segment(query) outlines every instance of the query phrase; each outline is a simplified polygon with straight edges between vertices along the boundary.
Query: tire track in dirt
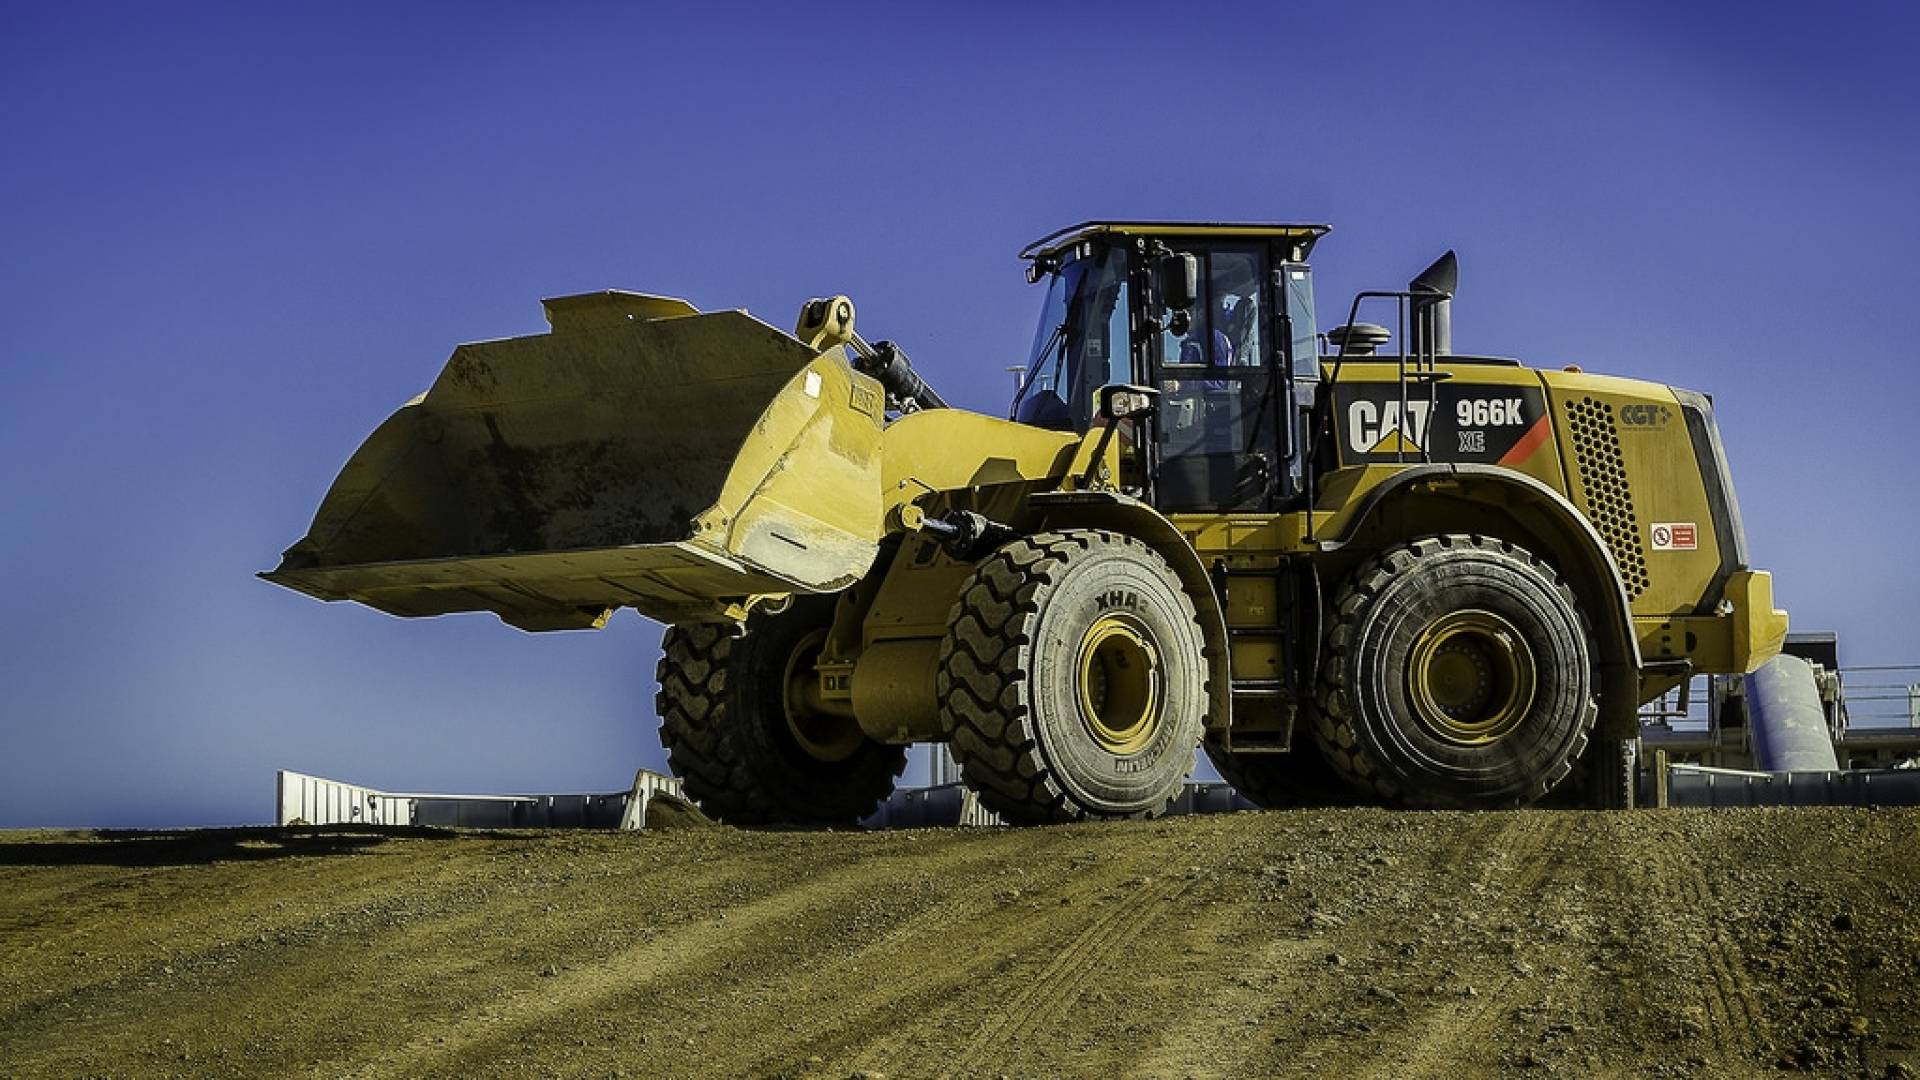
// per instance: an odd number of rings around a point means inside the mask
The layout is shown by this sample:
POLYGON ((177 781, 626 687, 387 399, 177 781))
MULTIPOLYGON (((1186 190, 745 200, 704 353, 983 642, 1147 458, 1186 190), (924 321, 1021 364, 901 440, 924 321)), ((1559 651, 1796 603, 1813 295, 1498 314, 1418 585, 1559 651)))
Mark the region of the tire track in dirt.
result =
MULTIPOLYGON (((815 966, 790 965, 766 990, 774 1008, 789 1019, 781 1030, 752 1044, 741 1057, 709 1057, 716 1071, 745 1075, 771 1075, 798 1067, 814 1056, 826 1060, 863 1050, 870 1058, 902 1021, 924 1015, 924 1005, 940 1000, 968 983, 993 953, 980 951, 935 963, 927 958, 950 953, 953 940, 993 940, 998 949, 1028 933, 1038 933, 1041 920, 1025 918, 991 897, 994 879, 989 875, 967 876, 971 862, 941 868, 947 890, 883 935, 862 945, 856 953, 815 966)), ((1035 829, 975 837, 984 848, 977 862, 1045 865, 1065 851, 1084 850, 1089 835, 1068 836, 1054 830, 1035 829)), ((1034 890, 1042 898, 1053 890, 1044 886, 1034 890)), ((1063 885, 1072 886, 1071 875, 1063 873, 1063 885)))
POLYGON ((1920 1065, 1910 1039, 1920 983, 1919 811, 1423 814, 1303 811, 1012 831, 935 831, 877 835, 743 833, 722 829, 632 837, 565 835, 394 840, 378 856, 129 866, 112 846, 52 853, 0 849, 0 912, 16 913, 78 885, 57 922, 18 919, 0 942, 0 1072, 25 1078, 85 1075, 796 1076, 819 1080, 874 1070, 893 1076, 1215 1076, 1754 1075, 1780 1063, 1871 1076, 1920 1065))
POLYGON ((1719 899, 1697 867, 1692 867, 1675 892, 1693 905, 1693 912, 1706 921, 1706 936, 1702 956, 1706 970, 1702 985, 1707 990, 1708 1028, 1718 1049, 1728 1054, 1744 1051, 1759 1035, 1761 1009, 1752 997, 1752 981, 1727 930, 1719 899))
MULTIPOLYGON (((1462 1003, 1444 1005, 1416 1018, 1407 1029, 1393 1036, 1394 1052, 1385 1058, 1374 1054, 1369 1062, 1355 1063, 1351 1075, 1369 1080, 1402 1080, 1413 1077, 1442 1076, 1457 1071, 1459 1048, 1497 1045, 1496 1035, 1503 1019, 1523 996, 1522 980, 1511 970, 1496 976, 1486 990, 1462 1003)), ((1491 891, 1498 876, 1499 894, 1523 898, 1539 897, 1546 880, 1564 857, 1565 838, 1570 831, 1569 817, 1537 811, 1517 811, 1506 814, 1497 828, 1476 830, 1470 845, 1489 855, 1474 885, 1491 891), (1511 867, 1511 875, 1497 875, 1497 867, 1511 867)))
POLYGON ((62 927, 39 943, 52 961, 32 968, 32 993, 0 1006, 0 1031, 27 1031, 53 1023, 52 1017, 85 1017, 62 1024, 76 1049, 87 1041, 87 1025, 104 1029, 134 1001, 164 1014, 172 997, 190 992, 187 979, 220 980, 258 960, 255 978, 237 988, 238 997, 263 996, 267 980, 281 979, 289 993, 277 1000, 300 998, 319 1009, 306 983, 292 974, 280 951, 318 942, 374 895, 385 896, 433 877, 438 865, 431 859, 414 860, 371 854, 304 859, 297 875, 276 874, 267 864, 250 862, 141 866, 129 876, 103 878, 102 896, 86 897, 57 912, 62 927), (247 903, 251 885, 271 876, 277 898, 271 906, 247 903), (69 940, 89 946, 84 951, 65 948, 69 940))
MULTIPOLYGON (((1300 898, 1283 890, 1275 892, 1269 875, 1312 843, 1293 814, 1266 814, 1221 839, 1232 845, 1216 850, 1204 884, 1186 892, 1180 913, 1191 918, 1184 932, 1147 942, 1131 960, 1138 967, 1155 971, 1159 984, 1184 988, 1175 1000, 1180 1008, 1159 1014, 1135 1058, 1120 1064, 1116 1074, 1150 1080, 1178 1076, 1275 1074, 1250 1064, 1269 1044, 1251 1044, 1246 1033, 1276 1008, 1275 991, 1295 998, 1310 991, 1297 980, 1312 955, 1325 952, 1329 940, 1320 933, 1294 930, 1300 898), (1281 932, 1275 919, 1284 919, 1288 930, 1281 932)), ((1341 885, 1358 890, 1357 879, 1347 878, 1341 885)))
POLYGON ((1135 939, 1139 932, 1191 884, 1187 880, 1156 883, 1142 894, 1115 905, 1116 909, 1097 919, 1043 965, 1019 992, 992 1011, 954 1061, 957 1072, 977 1071, 989 1061, 991 1055, 1031 1035, 1044 1024, 1059 1020, 1078 1000, 1085 989, 1086 977, 1109 959, 1118 947, 1135 939))
MULTIPOLYGON (((1661 860, 1651 856, 1635 860, 1626 878, 1642 905, 1646 937, 1660 943, 1658 975, 1664 976, 1667 1011, 1682 1026, 1682 1037, 1702 1041, 1724 1060, 1751 1062, 1753 1049, 1764 1040, 1765 1012, 1753 995, 1753 980, 1731 936, 1721 899, 1701 870, 1699 857, 1685 861, 1661 860), (1693 1010, 1698 1020, 1686 1017, 1686 1010, 1693 1010)), ((1685 837, 1691 830, 1690 811, 1680 811, 1671 820, 1675 833, 1685 837)), ((1660 846, 1676 844, 1676 839, 1664 839, 1660 846)))
MULTIPOLYGON (((927 1029, 964 1020, 974 1028, 940 1070, 963 1073, 980 1062, 968 1054, 977 1046, 985 1053, 994 1032, 1002 1033, 1002 1042, 1070 1009, 1079 996, 1078 990, 1049 1007, 1029 1008, 1042 992, 1039 984, 1029 983, 1016 995, 1017 1001, 988 1005, 984 1021, 965 1011, 965 1004, 984 1000, 980 995, 954 991, 992 990, 1008 981, 1034 951, 1066 939, 1069 943, 1040 966, 1053 987, 1099 965, 1121 941, 1136 940, 1141 926, 1191 882, 1176 879, 1159 881, 1143 903, 1137 894, 1092 901, 1109 906, 1088 922, 1089 894, 1104 895, 1166 868, 1164 854, 1134 844, 1084 870, 1071 871, 1055 888, 1039 890, 1032 905, 1017 912, 977 914, 946 925, 928 927, 933 940, 947 944, 946 976, 933 981, 936 993, 917 993, 923 1007, 910 1011, 907 1022, 883 1031, 864 1030, 849 1064, 867 1072, 924 1071, 932 1042, 952 1036, 927 1029), (952 953, 952 941, 992 942, 990 947, 952 953)), ((1097 827, 1082 827, 1078 848, 1085 852, 1088 838, 1099 838, 1097 827)))
MULTIPOLYGON (((1118 976, 1117 992, 1132 1001, 1142 994, 1162 999, 1150 1026, 1161 1029, 1218 1021, 1203 1010, 1189 983, 1173 975, 1209 932, 1217 937, 1243 916, 1250 903, 1243 879, 1278 850, 1291 854, 1310 842, 1291 816, 1261 814, 1210 821, 1205 843, 1188 848, 1189 868, 1119 913, 1121 918, 1088 926, 1013 999, 990 1012, 963 1049, 959 1060, 969 1065, 991 1063, 992 1055, 1024 1052, 1034 1072, 1056 1067, 1045 1055, 1032 1062, 1032 1049, 1067 1045, 1069 1040, 1056 1034, 1064 1024, 1074 1034, 1104 1039, 1116 1037, 1098 1029, 1116 1018, 1108 1010, 1074 1016, 1075 1009, 1089 992, 1108 993, 1101 976, 1118 976), (1168 995, 1165 986, 1187 987, 1168 995)), ((1110 1073, 1127 1071, 1145 1039, 1131 1027, 1117 1036, 1132 1051, 1109 1063, 1110 1073)), ((1280 947, 1287 952, 1311 948, 1312 941, 1288 940, 1280 947)), ((1160 874, 1170 871, 1164 856, 1158 863, 1160 874)))
POLYGON ((1122 947, 1131 947, 1127 962, 1140 966, 1161 964, 1155 951, 1170 948, 1174 935, 1147 931, 1156 919, 1168 924, 1179 913, 1175 902, 1201 882, 1212 880, 1249 845, 1270 840, 1266 830, 1220 830, 1227 843, 1187 844, 1184 870, 1168 865, 1180 857, 1127 831, 1145 826, 1076 826, 1074 850, 1084 861, 1053 887, 1040 889, 1020 910, 972 914, 935 931, 942 963, 953 977, 937 981, 935 992, 906 995, 891 1016, 862 1013, 866 1028, 837 1055, 827 1056, 824 1076, 863 1072, 910 1075, 964 1075, 990 1065, 1009 1066, 1014 1056, 1048 1043, 1038 1035, 1068 1016, 1122 947), (973 942, 985 947, 953 949, 953 942, 973 942))
MULTIPOLYGON (((387 1050, 349 1070, 345 1062, 331 1062, 312 1070, 314 1075, 368 1077, 438 1071, 490 1046, 514 1040, 562 1016, 600 1010, 612 1001, 669 982, 686 979, 751 951, 759 933, 799 919, 809 912, 829 909, 860 892, 887 891, 902 874, 919 870, 954 873, 1002 858, 1004 844, 922 846, 902 853, 875 854, 836 866, 823 875, 795 882, 792 886, 662 932, 659 936, 587 966, 541 980, 543 985, 510 993, 467 1014, 450 1019, 429 1033, 387 1050)), ((472 1069, 456 1067, 445 1071, 466 1074, 472 1069)))
MULTIPOLYGON (((472 1000, 484 1000, 502 969, 532 972, 522 953, 577 934, 578 928, 552 917, 555 883, 524 877, 518 846, 466 838, 419 845, 420 859, 365 855, 315 862, 178 868, 167 873, 213 883, 204 893, 179 902, 169 881, 149 882, 157 918, 113 921, 109 941, 135 934, 146 948, 115 956, 113 965, 72 988, 38 995, 23 1005, 0 1001, 0 1047, 13 1035, 40 1033, 46 1052, 39 1064, 45 1075, 73 1075, 92 1044, 106 1043, 125 1015, 144 1016, 142 1045, 202 1046, 206 1001, 250 1021, 231 1056, 245 1061, 261 1038, 279 1043, 287 1002, 299 1002, 300 1024, 316 1047, 277 1072, 283 1074, 390 1040, 393 1027, 437 1026, 446 1012, 430 1001, 437 992, 458 1011, 472 1000), (390 1028, 368 1031, 364 1018, 375 987, 411 976, 421 991, 381 1010, 390 1028), (485 942, 498 942, 502 925, 526 928, 484 963, 457 963, 485 942), (482 855, 451 868, 436 856, 451 842, 482 855), (349 1045, 333 1032, 357 1032, 366 1045, 349 1045)), ((680 875, 677 884, 697 896, 724 895, 753 881, 757 872, 734 861, 680 875)), ((636 842, 610 852, 621 859, 643 854, 636 842)), ((543 860, 550 865, 566 858, 564 847, 543 860)), ((622 872, 599 867, 611 881, 622 872)))
MULTIPOLYGON (((1271 1046, 1271 1041, 1256 1045, 1226 1033, 1246 1026, 1247 1017, 1263 1014, 1274 1006, 1273 996, 1264 988, 1233 985, 1213 987, 1211 993, 1197 992, 1192 1000, 1183 1002, 1185 1013, 1160 1017, 1152 1044, 1137 1061, 1129 1062, 1120 1075, 1144 1080, 1219 1074, 1246 1076, 1279 1075, 1275 1070, 1256 1067, 1252 1063, 1271 1046)), ((1308 969, 1312 955, 1325 950, 1326 940, 1317 937, 1273 939, 1251 957, 1243 956, 1233 965, 1253 972, 1294 974, 1308 969)), ((1206 985, 1196 980, 1196 990, 1206 985)))

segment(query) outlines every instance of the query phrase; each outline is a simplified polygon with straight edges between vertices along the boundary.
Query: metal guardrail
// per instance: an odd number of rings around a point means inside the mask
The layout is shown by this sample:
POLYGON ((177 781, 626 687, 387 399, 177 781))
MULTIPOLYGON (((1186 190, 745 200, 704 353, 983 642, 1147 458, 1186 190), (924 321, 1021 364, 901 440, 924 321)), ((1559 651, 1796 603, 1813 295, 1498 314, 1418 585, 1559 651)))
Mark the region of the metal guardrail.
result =
MULTIPOLYGON (((980 827, 1004 824, 998 816, 980 804, 976 794, 956 781, 926 788, 904 788, 895 792, 874 814, 861 822, 867 828, 980 827)), ((1228 783, 1188 783, 1166 811, 1169 816, 1229 812, 1256 809, 1255 805, 1241 796, 1228 783)))
POLYGON ((1667 763, 1656 760, 1651 804, 1660 807, 1860 806, 1920 806, 1920 769, 1876 769, 1821 771, 1751 771, 1667 763))
POLYGON ((637 770, 634 787, 627 797, 618 827, 623 830, 636 830, 647 828, 649 810, 658 797, 667 796, 685 805, 686 799, 682 783, 678 778, 644 769, 637 770))
POLYGON ((999 817, 980 803, 976 793, 955 781, 925 788, 903 788, 895 791, 874 813, 860 823, 870 829, 950 827, 956 826, 981 827, 1004 824, 999 817))
POLYGON ((277 825, 329 825, 342 824, 413 825, 415 804, 410 796, 385 793, 374 789, 281 769, 277 775, 277 825))
POLYGON ((640 828, 645 826, 647 808, 658 795, 682 796, 678 779, 641 769, 631 791, 614 793, 518 795, 504 794, 394 793, 282 769, 277 780, 277 822, 281 825, 407 825, 482 828, 589 827, 606 828, 640 828))
MULTIPOLYGON (((394 793, 287 770, 279 771, 277 823, 281 825, 409 825, 478 828, 537 828, 570 827, 646 829, 649 809, 659 798, 686 799, 679 779, 644 769, 637 772, 634 788, 625 793, 538 795, 394 793)), ((861 824, 868 828, 986 827, 1003 824, 998 816, 981 804, 975 793, 956 781, 928 787, 899 789, 861 824)), ((1189 783, 1168 809, 1168 815, 1229 812, 1255 808, 1225 783, 1189 783)))

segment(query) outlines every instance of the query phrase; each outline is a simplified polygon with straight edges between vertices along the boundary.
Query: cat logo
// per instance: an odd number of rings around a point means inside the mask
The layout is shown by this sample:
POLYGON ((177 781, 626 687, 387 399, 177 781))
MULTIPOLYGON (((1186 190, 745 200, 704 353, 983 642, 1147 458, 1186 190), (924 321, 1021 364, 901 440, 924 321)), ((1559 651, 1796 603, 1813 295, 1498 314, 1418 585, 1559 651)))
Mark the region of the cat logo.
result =
POLYGON ((1400 452, 1419 453, 1425 445, 1431 404, 1426 401, 1409 401, 1405 403, 1406 413, 1402 416, 1402 402, 1389 400, 1381 404, 1362 399, 1354 401, 1349 405, 1347 422, 1348 444, 1351 451, 1357 454, 1388 454, 1400 452))

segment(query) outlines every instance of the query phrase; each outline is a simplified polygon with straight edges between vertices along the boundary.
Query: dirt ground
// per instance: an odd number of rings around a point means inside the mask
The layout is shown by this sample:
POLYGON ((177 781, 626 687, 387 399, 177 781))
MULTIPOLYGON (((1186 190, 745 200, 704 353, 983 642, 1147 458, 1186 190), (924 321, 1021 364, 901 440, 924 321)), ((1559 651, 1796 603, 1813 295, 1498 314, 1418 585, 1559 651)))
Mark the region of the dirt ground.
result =
POLYGON ((648 833, 394 834, 253 830, 136 834, 0 834, 0 1070, 10 1076, 1234 1076, 1740 1076, 1798 1070, 1849 1076, 1909 1076, 1920 1067, 1920 811, 1799 810, 1397 814, 1378 810, 1281 812, 1025 830, 786 834, 703 828, 648 833))

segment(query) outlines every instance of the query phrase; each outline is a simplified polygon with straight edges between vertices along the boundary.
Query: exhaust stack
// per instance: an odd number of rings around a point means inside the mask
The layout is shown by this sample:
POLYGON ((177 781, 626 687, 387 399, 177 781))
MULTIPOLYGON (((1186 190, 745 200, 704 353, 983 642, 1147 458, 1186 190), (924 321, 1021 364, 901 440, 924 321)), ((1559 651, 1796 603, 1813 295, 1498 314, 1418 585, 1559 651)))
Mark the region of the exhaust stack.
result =
POLYGON ((1416 355, 1451 355, 1453 351, 1451 325, 1451 303, 1457 287, 1458 270, 1456 252, 1449 250, 1411 281, 1407 291, 1413 295, 1413 347, 1416 355))

